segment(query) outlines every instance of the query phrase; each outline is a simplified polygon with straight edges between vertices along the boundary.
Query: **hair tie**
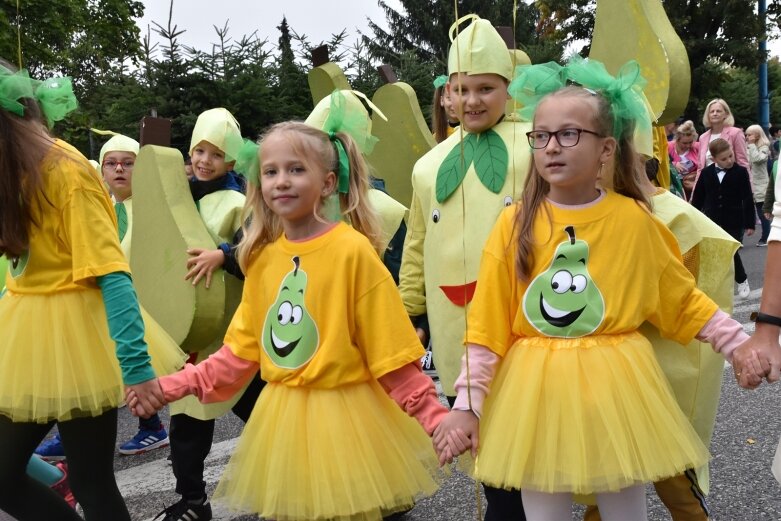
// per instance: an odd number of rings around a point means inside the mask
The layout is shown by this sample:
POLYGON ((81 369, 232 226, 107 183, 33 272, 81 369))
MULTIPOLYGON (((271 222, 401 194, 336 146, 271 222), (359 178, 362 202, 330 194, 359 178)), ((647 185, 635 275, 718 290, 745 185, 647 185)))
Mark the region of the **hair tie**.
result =
POLYGON ((448 75, 441 75, 434 79, 433 84, 434 88, 437 89, 443 87, 446 83, 448 79, 448 75))
POLYGON ((348 193, 349 189, 350 166, 347 154, 342 142, 336 134, 335 132, 331 131, 328 134, 329 138, 334 145, 337 153, 338 161, 338 193, 348 193))

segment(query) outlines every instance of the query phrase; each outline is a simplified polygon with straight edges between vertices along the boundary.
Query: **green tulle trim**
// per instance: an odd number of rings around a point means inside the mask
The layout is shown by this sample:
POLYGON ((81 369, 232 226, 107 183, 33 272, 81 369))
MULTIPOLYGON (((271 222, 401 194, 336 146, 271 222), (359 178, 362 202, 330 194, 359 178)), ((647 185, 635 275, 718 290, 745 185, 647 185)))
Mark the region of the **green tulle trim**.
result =
POLYGON ((247 181, 255 186, 259 186, 259 164, 260 166, 259 154, 260 148, 258 144, 250 140, 245 139, 237 155, 234 170, 238 173, 243 175, 247 181))
POLYGON ((69 77, 52 78, 42 81, 35 80, 29 77, 29 73, 23 69, 15 73, 0 64, 0 107, 13 113, 20 117, 24 117, 25 107, 19 100, 26 98, 36 99, 50 128, 55 122, 62 120, 78 106, 69 77))
POLYGON ((537 105, 544 96, 560 89, 569 84, 575 84, 594 91, 607 99, 613 111, 613 136, 618 139, 634 124, 650 129, 651 122, 647 107, 643 99, 642 91, 647 83, 641 74, 640 67, 636 61, 632 60, 623 65, 615 77, 610 74, 602 63, 596 60, 584 59, 576 55, 564 66, 552 62, 536 65, 524 65, 517 68, 515 78, 508 88, 509 93, 522 107, 518 112, 526 121, 531 121, 537 105))

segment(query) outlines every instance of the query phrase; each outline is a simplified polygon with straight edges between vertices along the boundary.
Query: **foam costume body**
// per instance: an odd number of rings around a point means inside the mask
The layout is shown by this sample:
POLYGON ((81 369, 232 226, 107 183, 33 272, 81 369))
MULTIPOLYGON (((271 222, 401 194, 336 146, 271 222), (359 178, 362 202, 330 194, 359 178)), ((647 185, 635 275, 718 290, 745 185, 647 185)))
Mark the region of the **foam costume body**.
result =
MULTIPOLYGON (((153 370, 158 376, 172 373, 180 369, 185 364, 186 356, 170 336, 144 308, 139 304, 140 311, 145 327, 145 339, 153 370)), ((120 245, 127 261, 130 261, 133 217, 132 206, 132 197, 128 197, 124 201, 114 203, 118 226, 120 245)), ((124 135, 116 134, 102 146, 99 157, 99 165, 103 164, 104 156, 110 152, 120 151, 127 152, 137 155, 140 148, 138 142, 124 135)))
MULTIPOLYGON (((215 186, 215 191, 202 195, 196 202, 200 214, 209 232, 216 244, 231 243, 235 234, 241 227, 245 195, 234 189, 226 189, 215 186)), ((243 143, 238 123, 229 111, 223 108, 214 108, 206 111, 200 115, 193 130, 189 154, 202 141, 207 141, 224 152, 226 162, 235 160, 243 143)), ((182 414, 201 420, 209 420, 218 418, 228 412, 242 396, 243 391, 226 401, 204 405, 191 395, 170 404, 171 415, 182 414)), ((222 344, 219 340, 193 354, 192 363, 197 363, 207 358, 221 348, 222 344)))
POLYGON ((44 158, 41 171, 57 173, 45 175, 40 204, 32 206, 32 219, 40 226, 30 226, 29 251, 15 262, 10 262, 6 282, 8 291, 0 301, 0 334, 4 340, 0 355, 0 413, 17 422, 65 421, 75 417, 96 416, 116 407, 123 401, 123 380, 115 352, 116 346, 109 333, 103 299, 95 278, 115 272, 130 272, 119 245, 115 215, 101 179, 83 156, 67 143, 57 140, 44 158), (82 223, 92 223, 88 229, 82 223))
MULTIPOLYGON (((399 288, 408 314, 413 317, 427 313, 431 331, 434 361, 446 395, 455 395, 453 385, 460 371, 467 307, 474 292, 483 245, 501 211, 520 196, 531 155, 524 134, 531 129, 531 123, 505 120, 479 135, 462 130, 467 169, 461 181, 445 196, 438 192, 446 177, 459 167, 462 132, 456 132, 419 159, 412 172, 413 197, 409 215, 400 278, 399 288), (505 152, 497 154, 491 152, 502 148, 505 152)), ((459 58, 456 41, 452 43, 448 66, 450 74, 460 71, 469 74, 497 74, 511 80, 512 64, 504 42, 488 21, 477 19, 458 35, 459 58)))
POLYGON ((466 342, 485 346, 502 358, 484 407, 476 475, 483 482, 503 488, 525 488, 546 492, 597 493, 621 489, 639 482, 655 481, 707 463, 708 452, 676 402, 648 341, 637 330, 646 320, 675 341, 688 344, 717 310, 717 305, 696 289, 693 277, 681 263, 676 240, 667 228, 632 200, 609 191, 599 200, 585 207, 568 208, 545 202, 553 224, 541 209, 534 222, 535 253, 529 283, 521 283, 516 276, 513 225, 516 208, 504 211, 485 247, 475 299, 470 312, 466 342), (638 252, 631 256, 617 254, 617 250, 638 252), (630 280, 616 277, 616 273, 627 274, 630 280))
MULTIPOLYGON (((686 253, 696 251, 694 273, 698 288, 718 304, 719 308, 728 313, 732 313, 733 295, 733 269, 731 260, 739 244, 713 222, 683 200, 665 190, 654 195, 652 200, 654 213, 674 234, 687 266, 686 253)), ((719 401, 724 364, 723 357, 714 352, 710 345, 695 339, 682 348, 680 344, 662 337, 657 329, 646 322, 640 330, 652 344, 660 365, 670 383, 677 402, 706 447, 710 446, 719 401)), ((709 473, 706 465, 696 471, 700 487, 707 495, 709 488, 709 473)))
MULTIPOLYGON (((372 520, 410 506, 417 496, 435 491, 436 461, 429 437, 415 420, 407 416, 379 385, 378 378, 420 359, 424 350, 408 322, 394 282, 367 239, 344 223, 338 223, 321 235, 302 241, 288 241, 284 235, 254 255, 247 270, 243 298, 224 340, 227 348, 237 357, 249 362, 249 373, 259 368, 268 382, 255 407, 215 494, 234 509, 258 513, 261 517, 279 520, 321 519, 372 520)), ((169 382, 163 382, 164 392, 169 393, 169 382)))

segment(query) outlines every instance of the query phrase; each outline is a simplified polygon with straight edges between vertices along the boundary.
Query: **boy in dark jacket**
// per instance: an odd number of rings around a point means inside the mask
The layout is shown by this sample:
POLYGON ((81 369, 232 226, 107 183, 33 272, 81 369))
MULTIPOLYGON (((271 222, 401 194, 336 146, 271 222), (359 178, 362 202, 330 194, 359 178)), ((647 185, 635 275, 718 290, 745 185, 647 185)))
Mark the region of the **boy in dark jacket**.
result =
MULTIPOLYGON (((753 234, 756 222, 755 206, 748 172, 745 168, 735 163, 732 147, 726 140, 718 138, 708 144, 711 155, 714 159, 714 163, 703 169, 696 183, 692 197, 691 203, 738 241, 742 241, 744 231, 749 237, 753 234)), ((738 284, 738 296, 744 299, 749 297, 750 289, 746 274, 738 251, 734 254, 735 280, 738 284)))

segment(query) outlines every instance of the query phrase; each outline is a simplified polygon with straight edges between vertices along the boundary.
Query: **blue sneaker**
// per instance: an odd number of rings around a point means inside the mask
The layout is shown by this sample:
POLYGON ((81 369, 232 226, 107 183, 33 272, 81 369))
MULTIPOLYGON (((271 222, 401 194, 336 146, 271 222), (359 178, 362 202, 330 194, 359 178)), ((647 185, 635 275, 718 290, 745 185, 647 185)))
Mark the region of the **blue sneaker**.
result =
POLYGON ((61 461, 65 459, 64 447, 63 447, 59 433, 58 433, 53 437, 44 441, 35 449, 35 453, 43 459, 47 461, 61 461))
POLYGON ((161 426, 159 430, 149 430, 139 429, 138 433, 130 440, 120 446, 119 452, 124 455, 132 455, 141 454, 149 451, 168 446, 169 442, 167 431, 161 426))

